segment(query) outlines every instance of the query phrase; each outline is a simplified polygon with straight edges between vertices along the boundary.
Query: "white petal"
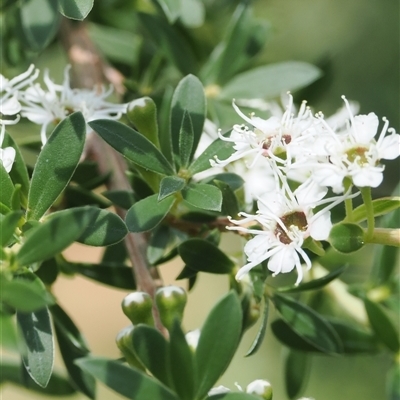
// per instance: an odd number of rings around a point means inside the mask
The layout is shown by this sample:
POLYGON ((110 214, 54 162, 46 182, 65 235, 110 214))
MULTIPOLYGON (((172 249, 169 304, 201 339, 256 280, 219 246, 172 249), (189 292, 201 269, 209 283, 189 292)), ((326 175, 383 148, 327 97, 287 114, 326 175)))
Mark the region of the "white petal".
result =
POLYGON ((392 160, 400 156, 400 135, 398 134, 392 134, 387 136, 383 139, 383 140, 381 144, 378 148, 379 156, 380 159, 385 159, 392 160))
POLYGON ((343 191, 343 180, 346 175, 345 171, 333 165, 325 166, 321 163, 321 167, 316 167, 313 172, 313 179, 315 179, 318 184, 322 186, 326 186, 334 188, 335 193, 343 191))
POLYGON ((383 179, 383 175, 382 170, 374 167, 370 168, 366 167, 367 168, 362 168, 356 171, 352 175, 352 179, 355 186, 362 187, 378 187, 381 183, 383 179))
POLYGON ((4 115, 14 115, 18 113, 21 109, 21 105, 18 100, 16 95, 14 95, 3 103, 1 105, 1 113, 4 115))
POLYGON ((292 271, 295 267, 295 255, 294 257, 295 250, 292 246, 288 246, 283 244, 279 251, 275 254, 271 256, 268 262, 268 269, 276 274, 279 273, 286 273, 292 271))
POLYGON ((8 173, 10 172, 15 159, 16 153, 15 149, 11 147, 8 147, 4 149, 0 149, 0 159, 5 169, 8 173))
POLYGON ((329 236, 330 231, 332 226, 331 217, 330 219, 331 214, 330 211, 326 211, 328 212, 322 212, 319 217, 316 218, 312 223, 310 227, 310 235, 313 239, 318 240, 326 240, 329 236))
POLYGON ((295 195, 298 201, 299 205, 313 205, 324 197, 327 193, 328 189, 319 185, 315 180, 309 179, 298 187, 294 192, 295 195))
POLYGON ((378 118, 375 113, 370 113, 367 115, 359 115, 354 118, 354 130, 353 134, 355 139, 357 143, 369 143, 374 137, 376 135, 379 124, 378 118))

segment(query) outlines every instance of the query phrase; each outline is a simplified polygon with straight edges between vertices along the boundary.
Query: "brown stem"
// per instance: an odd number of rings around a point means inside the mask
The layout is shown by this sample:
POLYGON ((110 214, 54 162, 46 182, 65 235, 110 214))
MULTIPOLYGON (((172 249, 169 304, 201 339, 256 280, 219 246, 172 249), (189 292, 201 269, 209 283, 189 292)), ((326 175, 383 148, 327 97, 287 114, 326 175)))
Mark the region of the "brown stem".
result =
MULTIPOLYGON (((61 29, 61 39, 67 53, 72 66, 74 84, 78 87, 85 88, 101 87, 111 76, 112 82, 121 92, 122 84, 122 77, 120 73, 105 63, 87 33, 85 24, 64 20, 61 29)), ((127 166, 122 156, 104 142, 97 134, 89 134, 86 144, 86 155, 97 162, 100 174, 105 174, 112 170, 112 175, 107 184, 108 190, 132 190, 125 173, 127 166)), ((130 233, 124 239, 138 289, 147 292, 154 298, 155 293, 158 286, 150 273, 150 266, 147 261, 146 253, 147 245, 147 239, 145 235, 140 233, 130 233)), ((167 332, 160 320, 158 309, 154 305, 153 312, 156 327, 167 337, 167 332)), ((116 212, 124 220, 127 212, 116 206, 116 212)), ((161 281, 156 273, 157 282, 161 281)))

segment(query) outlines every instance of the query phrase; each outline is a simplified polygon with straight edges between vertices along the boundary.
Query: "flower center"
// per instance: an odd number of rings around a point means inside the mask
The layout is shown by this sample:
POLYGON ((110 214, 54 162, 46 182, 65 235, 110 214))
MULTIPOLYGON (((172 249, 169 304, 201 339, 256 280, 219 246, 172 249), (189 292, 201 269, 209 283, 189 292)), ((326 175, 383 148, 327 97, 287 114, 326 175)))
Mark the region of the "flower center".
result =
POLYGON ((356 163, 360 165, 370 164, 368 158, 366 154, 368 150, 367 148, 359 146, 360 147, 356 147, 349 150, 345 153, 349 162, 352 163, 356 163))
MULTIPOLYGON (((307 230, 308 226, 306 215, 300 211, 296 211, 282 216, 280 219, 289 232, 294 228, 299 231, 303 232, 307 230)), ((290 244, 293 240, 289 236, 287 232, 278 224, 277 225, 274 233, 281 243, 286 244, 290 244)))

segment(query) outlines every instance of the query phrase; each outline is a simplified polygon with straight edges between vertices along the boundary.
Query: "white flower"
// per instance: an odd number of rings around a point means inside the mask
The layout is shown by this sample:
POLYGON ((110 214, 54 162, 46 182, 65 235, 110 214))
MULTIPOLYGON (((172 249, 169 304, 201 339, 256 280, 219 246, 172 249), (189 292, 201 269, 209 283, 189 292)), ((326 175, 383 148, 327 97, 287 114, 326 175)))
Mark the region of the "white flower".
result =
POLYGON ((384 118, 384 125, 376 141, 375 137, 378 130, 379 122, 378 118, 373 112, 366 115, 353 116, 351 108, 345 97, 343 97, 349 114, 351 125, 346 128, 336 132, 320 116, 321 126, 321 136, 314 144, 314 161, 308 162, 308 166, 312 166, 312 176, 319 184, 331 187, 336 194, 344 191, 343 181, 346 177, 350 178, 356 187, 376 187, 380 185, 383 179, 384 166, 379 162, 383 159, 390 160, 397 158, 400 154, 400 137, 392 128, 388 129, 389 122, 384 118), (387 131, 391 134, 386 135, 387 131))
POLYGON ((190 348, 194 351, 196 350, 201 333, 200 329, 196 329, 192 331, 187 332, 185 336, 187 342, 190 348))
POLYGON ((210 390, 208 393, 208 397, 209 396, 220 394, 224 394, 230 392, 230 389, 222 385, 221 385, 211 389, 210 390))
POLYGON ((293 98, 289 94, 289 102, 285 111, 280 117, 273 115, 266 120, 253 115, 249 118, 233 103, 235 110, 245 121, 251 125, 253 129, 251 129, 245 125, 235 125, 229 138, 224 137, 220 135, 221 140, 233 142, 235 151, 228 159, 224 160, 215 159, 209 161, 213 166, 217 165, 224 166, 232 162, 243 158, 249 156, 253 159, 249 164, 250 169, 255 164, 259 157, 269 157, 280 163, 288 162, 302 152, 304 141, 314 135, 313 125, 314 119, 309 108, 306 106, 306 102, 303 102, 296 117, 293 115, 293 98))
POLYGON ((268 259, 268 268, 275 276, 280 273, 287 273, 296 268, 298 275, 296 286, 301 282, 303 274, 301 258, 310 270, 312 262, 302 248, 304 241, 309 237, 316 240, 327 240, 332 224, 330 218, 330 209, 345 199, 349 194, 333 198, 323 199, 328 190, 318 185, 310 179, 303 183, 293 192, 281 172, 277 169, 277 174, 282 185, 281 189, 278 181, 275 191, 259 198, 258 203, 258 210, 256 215, 241 213, 245 218, 239 221, 231 220, 236 225, 247 225, 257 223, 261 226, 262 230, 248 228, 243 226, 227 227, 227 229, 239 231, 255 235, 245 244, 244 251, 248 259, 248 263, 239 269, 235 279, 239 280, 253 268, 268 259), (327 203, 331 204, 314 214, 313 208, 327 203))
POLYGON ((268 381, 260 379, 257 379, 249 384, 246 389, 246 393, 253 394, 257 395, 262 397, 263 399, 268 400, 272 399, 272 387, 270 383, 268 381))
MULTIPOLYGON (((98 118, 113 119, 119 119, 126 110, 127 104, 116 104, 106 101, 113 91, 112 86, 107 90, 103 86, 100 90, 94 89, 90 90, 86 89, 74 89, 70 87, 69 72, 70 66, 66 66, 64 73, 64 80, 62 85, 55 84, 49 77, 48 70, 44 74, 44 81, 46 86, 46 90, 42 89, 39 84, 33 85, 19 95, 23 104, 21 114, 36 124, 42 125, 41 130, 41 140, 44 146, 47 140, 46 130, 50 123, 56 124, 73 112, 77 111, 81 111, 87 123, 98 118)), ((92 131, 87 126, 88 132, 92 131)))
POLYGON ((21 105, 18 100, 17 96, 19 90, 34 80, 38 76, 38 72, 32 64, 27 71, 10 80, 0 74, 0 116, 1 114, 0 123, 0 161, 7 172, 10 172, 15 159, 16 153, 15 148, 9 147, 2 149, 1 147, 3 143, 5 134, 5 126, 16 124, 20 119, 19 115, 12 119, 8 119, 7 117, 17 114, 21 109, 21 105))

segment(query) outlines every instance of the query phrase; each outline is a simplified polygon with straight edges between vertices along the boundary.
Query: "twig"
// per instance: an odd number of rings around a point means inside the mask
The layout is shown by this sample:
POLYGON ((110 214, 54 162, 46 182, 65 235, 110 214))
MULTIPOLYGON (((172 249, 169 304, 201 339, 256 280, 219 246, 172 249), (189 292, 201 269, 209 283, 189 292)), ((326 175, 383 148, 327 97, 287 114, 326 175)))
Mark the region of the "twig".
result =
MULTIPOLYGON (((74 86, 85 88, 101 87, 111 76, 115 85, 121 93, 122 84, 122 77, 120 73, 105 63, 88 35, 85 24, 64 20, 61 29, 61 39, 66 50, 72 66, 74 86)), ((112 175, 107 184, 108 190, 132 190, 125 173, 127 168, 123 157, 103 141, 95 132, 88 136, 86 143, 86 154, 97 162, 99 171, 102 174, 112 171, 112 175)), ((155 275, 156 280, 152 277, 146 255, 147 240, 144 234, 138 233, 130 233, 124 238, 129 258, 131 262, 134 276, 139 290, 145 291, 153 297, 157 288, 160 284, 160 279, 155 275)), ((167 331, 160 321, 158 309, 154 305, 153 312, 156 327, 167 337, 167 331)), ((125 220, 126 211, 116 206, 116 213, 125 220)))

